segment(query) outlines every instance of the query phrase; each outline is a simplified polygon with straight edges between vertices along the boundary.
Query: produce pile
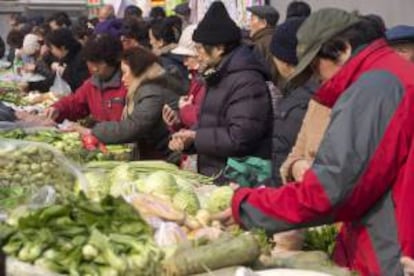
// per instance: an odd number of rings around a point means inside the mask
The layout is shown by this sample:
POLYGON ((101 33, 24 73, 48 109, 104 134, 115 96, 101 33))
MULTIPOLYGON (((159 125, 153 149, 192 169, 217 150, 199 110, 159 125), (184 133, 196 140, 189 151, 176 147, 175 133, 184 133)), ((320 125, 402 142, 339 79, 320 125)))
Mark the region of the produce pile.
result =
POLYGON ((28 105, 28 103, 24 98, 24 97, 21 93, 17 87, 12 86, 8 86, 6 87, 0 86, 0 101, 13 104, 17 106, 23 106, 28 105))
POLYGON ((66 204, 49 206, 30 213, 26 216, 20 218, 16 226, 1 225, 0 237, 4 252, 9 256, 13 256, 22 261, 32 263, 39 267, 59 273, 73 275, 138 275, 160 275, 163 253, 154 243, 152 237, 152 230, 134 210, 131 206, 122 200, 111 197, 106 197, 99 203, 92 203, 82 195, 72 199, 66 204))
POLYGON ((7 209, 11 208, 20 203, 28 194, 32 194, 42 187, 48 185, 53 186, 57 192, 58 198, 62 198, 71 192, 77 181, 76 169, 61 154, 50 147, 43 144, 12 140, 1 140, 0 145, 0 207, 7 209))
POLYGON ((184 223, 183 219, 186 217, 186 221, 190 224, 192 229, 208 225, 210 221, 210 214, 218 213, 229 207, 231 198, 233 193, 232 189, 226 186, 214 189, 215 186, 210 186, 214 191, 207 195, 202 196, 196 193, 197 188, 201 187, 199 183, 211 184, 211 179, 200 175, 185 171, 179 170, 176 166, 160 161, 139 161, 126 163, 118 162, 92 162, 88 164, 87 169, 84 173, 88 183, 85 193, 91 200, 98 201, 103 197, 109 194, 115 197, 132 195, 131 202, 140 212, 166 220, 184 223))
POLYGON ((104 153, 99 150, 88 150, 83 147, 79 134, 75 132, 68 133, 60 132, 53 129, 33 131, 35 130, 14 129, 12 130, 0 131, 0 138, 15 139, 37 142, 42 142, 51 145, 57 149, 62 151, 68 158, 77 162, 83 163, 95 160, 128 160, 129 158, 131 149, 127 146, 123 145, 110 145, 106 146, 107 152, 104 153))
POLYGON ((129 195, 144 188, 142 184, 146 183, 154 192, 159 194, 175 192, 178 184, 187 189, 191 189, 202 184, 212 184, 211 178, 190 172, 181 170, 175 165, 161 161, 134 161, 130 162, 110 161, 93 161, 88 163, 84 167, 83 172, 89 183, 86 193, 90 199, 98 201, 103 197, 109 194, 116 197, 123 195, 129 195), (168 191, 172 186, 173 191, 168 191))

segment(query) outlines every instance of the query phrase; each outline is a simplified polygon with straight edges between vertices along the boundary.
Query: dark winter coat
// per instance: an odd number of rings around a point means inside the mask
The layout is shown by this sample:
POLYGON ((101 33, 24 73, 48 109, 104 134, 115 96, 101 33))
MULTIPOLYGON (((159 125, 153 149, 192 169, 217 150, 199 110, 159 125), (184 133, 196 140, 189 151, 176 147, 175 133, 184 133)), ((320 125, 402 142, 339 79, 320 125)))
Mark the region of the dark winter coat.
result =
POLYGON ((273 61, 273 56, 270 50, 270 43, 274 32, 274 28, 269 27, 261 30, 254 34, 251 39, 254 45, 254 52, 260 60, 264 65, 270 75, 272 82, 276 85, 279 83, 280 76, 275 65, 273 61))
POLYGON ((283 98, 279 102, 275 111, 274 109, 272 144, 272 186, 281 186, 282 182, 280 174, 280 168, 290 152, 295 143, 297 136, 302 125, 303 119, 306 113, 309 101, 313 93, 316 89, 317 85, 314 81, 310 80, 302 86, 300 86, 287 92, 283 98))
POLYGON ((199 124, 196 130, 195 147, 198 154, 198 169, 200 173, 211 176, 219 174, 224 167, 229 157, 256 156, 270 160, 271 142, 271 122, 272 112, 270 96, 265 80, 265 73, 262 66, 247 46, 240 46, 223 59, 216 75, 220 78, 214 85, 211 80, 207 80, 207 91, 200 111, 199 124))
POLYGON ((183 64, 183 61, 182 56, 176 55, 169 52, 168 53, 164 53, 160 55, 161 64, 167 71, 177 75, 180 77, 183 83, 181 91, 183 92, 179 93, 181 94, 186 93, 184 92, 188 90, 189 82, 188 77, 189 73, 186 68, 183 64))
POLYGON ((181 84, 173 77, 167 74, 163 74, 155 79, 146 80, 138 87, 136 92, 133 97, 134 103, 133 111, 118 122, 103 122, 96 125, 92 130, 93 135, 97 137, 102 143, 109 144, 138 143, 133 158, 137 160, 160 159, 164 159, 170 161, 171 153, 168 148, 169 136, 169 132, 162 118, 162 107, 166 104, 176 108, 179 95, 181 91, 181 84))
POLYGON ((76 91, 90 75, 87 67, 86 63, 82 57, 81 52, 81 48, 75 51, 67 53, 69 54, 59 63, 67 65, 63 73, 62 78, 68 83, 72 90, 72 93, 76 91))

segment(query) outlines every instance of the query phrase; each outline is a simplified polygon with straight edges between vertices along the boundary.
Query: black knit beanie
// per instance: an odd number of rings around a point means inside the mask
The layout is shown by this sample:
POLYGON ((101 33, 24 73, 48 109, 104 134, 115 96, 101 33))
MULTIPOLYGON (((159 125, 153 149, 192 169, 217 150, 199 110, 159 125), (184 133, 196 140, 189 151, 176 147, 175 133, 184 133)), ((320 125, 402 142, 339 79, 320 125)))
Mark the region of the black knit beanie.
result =
POLYGON ((277 27, 275 33, 273 34, 270 46, 270 49, 273 55, 280 60, 292 65, 297 65, 298 61, 297 57, 296 52, 297 41, 296 34, 298 30, 306 18, 304 17, 294 17, 288 19, 277 27))
POLYGON ((236 42, 241 40, 241 30, 236 24, 230 17, 223 3, 216 1, 218 2, 213 2, 202 20, 199 24, 193 35, 193 41, 203 44, 209 45, 228 44, 226 43, 236 42))

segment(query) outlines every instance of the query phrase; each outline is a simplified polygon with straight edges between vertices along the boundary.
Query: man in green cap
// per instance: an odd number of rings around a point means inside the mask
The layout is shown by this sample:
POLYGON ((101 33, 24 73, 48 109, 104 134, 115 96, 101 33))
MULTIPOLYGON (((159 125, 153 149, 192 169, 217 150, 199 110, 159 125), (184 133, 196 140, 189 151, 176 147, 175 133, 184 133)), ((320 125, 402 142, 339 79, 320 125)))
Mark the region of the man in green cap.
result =
POLYGON ((320 10, 312 14, 299 29, 297 52, 299 63, 291 79, 298 77, 309 66, 321 80, 322 85, 315 95, 315 99, 332 110, 331 120, 312 165, 305 173, 302 181, 288 184, 280 188, 240 188, 236 190, 232 202, 231 213, 236 222, 248 229, 263 228, 270 234, 288 230, 343 221, 342 231, 338 235, 334 258, 338 265, 344 266, 363 275, 403 275, 403 268, 400 261, 401 255, 414 258, 414 221, 411 216, 414 205, 414 127, 411 116, 414 109, 414 82, 412 75, 414 65, 398 56, 386 43, 383 32, 368 18, 360 17, 342 10, 330 8, 320 10))

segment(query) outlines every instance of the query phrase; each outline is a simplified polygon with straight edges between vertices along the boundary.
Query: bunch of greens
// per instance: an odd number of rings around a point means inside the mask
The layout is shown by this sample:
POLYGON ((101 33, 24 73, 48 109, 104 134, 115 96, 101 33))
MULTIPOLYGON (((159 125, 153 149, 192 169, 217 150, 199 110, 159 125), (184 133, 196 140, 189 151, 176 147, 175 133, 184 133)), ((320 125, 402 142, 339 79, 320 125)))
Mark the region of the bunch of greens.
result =
POLYGON ((121 199, 107 197, 99 203, 94 203, 87 200, 83 193, 79 197, 72 199, 65 205, 55 205, 38 210, 25 217, 19 219, 17 227, 13 228, 5 225, 0 226, 0 240, 3 245, 3 251, 9 256, 13 256, 22 261, 31 263, 55 272, 72 275, 137 275, 159 275, 161 269, 160 264, 163 257, 162 251, 153 244, 151 229, 133 209, 133 208, 121 199))
POLYGON ((322 251, 329 255, 327 256, 332 256, 338 231, 337 226, 333 224, 334 225, 326 225, 307 229, 305 233, 304 250, 309 251, 322 251))

